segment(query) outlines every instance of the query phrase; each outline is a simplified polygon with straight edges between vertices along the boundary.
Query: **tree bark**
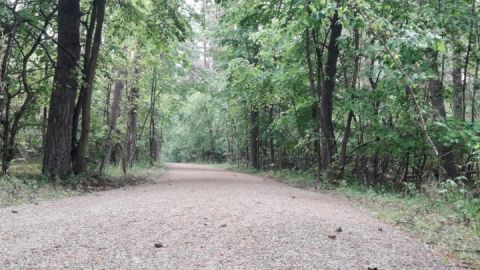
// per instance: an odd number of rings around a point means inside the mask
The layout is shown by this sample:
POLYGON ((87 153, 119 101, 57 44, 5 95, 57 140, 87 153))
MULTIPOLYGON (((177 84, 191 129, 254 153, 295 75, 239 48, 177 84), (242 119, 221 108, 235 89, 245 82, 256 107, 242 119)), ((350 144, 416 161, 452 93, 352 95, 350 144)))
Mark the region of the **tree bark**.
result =
POLYGON ((256 107, 253 107, 250 112, 250 145, 249 149, 250 157, 250 166, 256 169, 260 169, 259 162, 259 146, 258 142, 259 136, 258 110, 256 107))
MULTIPOLYGON (((135 66, 134 73, 134 80, 133 85, 128 96, 128 108, 127 125, 127 129, 125 145, 125 149, 123 161, 123 169, 126 174, 126 171, 132 167, 135 159, 136 146, 137 136, 137 118, 138 100, 139 94, 138 81, 138 77, 141 69, 137 66, 135 66)), ((139 65, 136 62, 135 65, 139 65)))
POLYGON ((320 181, 321 173, 323 167, 322 164, 322 151, 320 139, 321 127, 321 113, 319 104, 320 102, 322 93, 321 88, 321 80, 323 65, 323 51, 318 48, 315 50, 317 59, 317 66, 316 70, 318 74, 315 76, 312 58, 311 59, 312 49, 312 39, 314 35, 313 32, 315 31, 306 30, 306 55, 308 71, 308 78, 310 86, 310 90, 315 99, 312 110, 312 116, 315 124, 314 129, 315 130, 314 135, 315 136, 313 141, 317 171, 316 176, 318 181, 320 181), (314 79, 317 78, 317 81, 314 79))
POLYGON ((480 59, 478 60, 477 60, 474 78, 474 82, 472 95, 471 106, 471 121, 472 123, 475 122, 476 118, 476 112, 477 114, 476 107, 476 101, 475 103, 477 93, 480 89, 479 69, 480 67, 480 59))
POLYGON ((104 169, 106 165, 110 162, 112 149, 113 149, 112 137, 112 133, 115 132, 118 118, 120 114, 120 105, 124 90, 125 86, 124 82, 126 74, 125 70, 118 70, 118 77, 115 83, 113 97, 111 107, 109 111, 108 120, 108 132, 107 137, 105 143, 104 151, 105 155, 100 165, 98 174, 101 175, 104 173, 104 169))
POLYGON ((462 68, 463 66, 462 57, 462 53, 461 49, 458 45, 454 52, 453 57, 452 83, 453 85, 453 101, 452 106, 454 118, 461 121, 464 121, 464 114, 463 110, 464 106, 463 99, 464 101, 463 94, 462 68))
POLYGON ((155 67, 153 71, 152 84, 150 100, 150 124, 149 145, 149 149, 150 165, 153 166, 158 159, 158 142, 157 137, 156 122, 155 122, 157 114, 156 109, 156 101, 157 79, 157 72, 155 67))
POLYGON ((58 5, 58 33, 57 62, 55 70, 54 83, 54 88, 50 98, 49 115, 42 171, 44 175, 64 177, 69 173, 71 164, 71 149, 73 122, 73 116, 77 89, 76 72, 80 55, 80 0, 59 0, 58 5))
MULTIPOLYGON (((269 139, 269 144, 270 160, 271 166, 275 166, 275 149, 274 136, 272 130, 270 130, 269 139)), ((273 106, 270 106, 269 111, 269 121, 270 125, 273 125, 274 119, 274 110, 273 106)))
POLYGON ((322 94, 321 102, 322 136, 323 134, 322 147, 322 164, 324 169, 327 169, 330 164, 332 163, 335 152, 335 144, 334 129, 332 117, 333 109, 333 93, 335 89, 335 84, 337 69, 337 64, 340 52, 337 40, 341 36, 342 26, 339 19, 338 10, 336 10, 331 21, 330 32, 331 33, 327 50, 328 50, 326 68, 325 70, 326 76, 324 83, 324 90, 322 94))
POLYGON ((80 138, 77 146, 73 154, 73 161, 72 165, 74 173, 78 174, 86 171, 87 167, 87 162, 86 158, 88 142, 90 131, 90 116, 91 108, 92 90, 93 90, 92 86, 95 76, 96 69, 101 42, 102 33, 105 11, 106 0, 95 0, 94 5, 95 5, 94 9, 96 20, 94 37, 92 46, 90 50, 91 55, 87 57, 88 61, 84 75, 85 76, 82 88, 83 97, 80 98, 78 102, 81 102, 82 119, 81 124, 82 128, 80 138))
MULTIPOLYGON (((446 114, 445 103, 443 93, 443 84, 441 79, 438 73, 438 69, 436 61, 437 55, 432 56, 433 60, 431 66, 434 72, 434 77, 430 78, 428 82, 428 88, 433 109, 434 109, 433 117, 434 121, 440 121, 446 118, 446 114)), ((441 144, 440 143, 437 147, 442 165, 446 173, 449 178, 453 179, 458 176, 458 172, 456 166, 455 156, 452 151, 452 147, 446 147, 441 144)))
MULTIPOLYGON (((342 142, 341 149, 340 157, 341 161, 341 167, 338 176, 339 178, 343 173, 344 169, 347 163, 347 145, 350 137, 352 121, 354 117, 354 111, 350 110, 347 117, 347 121, 342 142)), ((358 75, 360 68, 360 62, 361 58, 360 51, 360 33, 357 26, 354 29, 354 39, 355 55, 354 66, 351 85, 352 89, 355 90, 357 86, 358 75)))

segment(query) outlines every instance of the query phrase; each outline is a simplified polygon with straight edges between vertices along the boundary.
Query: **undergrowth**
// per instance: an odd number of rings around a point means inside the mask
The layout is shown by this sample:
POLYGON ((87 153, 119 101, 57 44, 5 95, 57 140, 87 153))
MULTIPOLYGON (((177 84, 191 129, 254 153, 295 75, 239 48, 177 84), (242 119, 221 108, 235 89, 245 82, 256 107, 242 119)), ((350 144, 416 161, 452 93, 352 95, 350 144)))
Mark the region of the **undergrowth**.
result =
MULTIPOLYGON (((79 195, 90 192, 112 189, 130 185, 136 185, 147 181, 145 174, 151 167, 148 162, 140 162, 132 167, 125 175, 119 166, 111 166, 107 167, 104 175, 100 177, 92 174, 88 174, 72 175, 65 179, 50 179, 41 175, 41 164, 38 162, 25 161, 21 160, 13 162, 9 171, 9 175, 0 177, 0 207, 4 207, 26 203, 34 203, 44 200, 53 200, 65 197, 79 195)), ((161 173, 162 169, 161 163, 154 166, 156 172, 161 173)))

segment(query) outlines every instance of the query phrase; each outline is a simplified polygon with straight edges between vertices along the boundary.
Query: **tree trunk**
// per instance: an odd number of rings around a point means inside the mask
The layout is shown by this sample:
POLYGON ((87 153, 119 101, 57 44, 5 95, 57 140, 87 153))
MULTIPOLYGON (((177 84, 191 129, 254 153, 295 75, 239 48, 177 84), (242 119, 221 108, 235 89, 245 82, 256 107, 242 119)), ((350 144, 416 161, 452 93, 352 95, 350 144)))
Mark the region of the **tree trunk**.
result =
MULTIPOLYGON (((341 161, 341 166, 340 171, 338 175, 338 179, 342 175, 345 167, 347 163, 347 145, 350 137, 352 121, 354 117, 354 111, 350 110, 347 117, 347 121, 342 142, 341 149, 340 157, 341 161)), ((358 75, 360 68, 360 62, 361 58, 360 51, 360 33, 357 26, 354 29, 354 39, 355 55, 354 68, 352 78, 351 86, 354 91, 357 86, 358 75)))
MULTIPOLYGON (((435 60, 432 61, 432 68, 436 74, 434 77, 429 79, 428 84, 428 88, 430 95, 432 106, 434 110, 433 117, 434 121, 438 121, 442 120, 446 118, 446 112, 444 99, 443 92, 443 85, 438 73, 437 68, 436 60, 436 56, 432 56, 435 60)), ((445 170, 448 177, 452 179, 458 176, 458 172, 455 163, 455 156, 452 151, 452 147, 446 147, 441 144, 440 143, 437 147, 442 165, 445 170)))
MULTIPOLYGON (((275 149, 274 136, 272 131, 270 128, 269 140, 269 144, 270 160, 271 166, 275 167, 275 149)), ((274 113, 273 106, 270 106, 269 111, 269 121, 270 125, 273 125, 274 119, 274 113)))
POLYGON ((476 118, 476 102, 475 104, 476 96, 477 94, 480 89, 480 82, 479 73, 480 63, 480 59, 478 60, 477 60, 475 72, 473 90, 472 94, 471 107, 471 121, 472 123, 475 122, 476 118))
POLYGON ((259 146, 258 142, 259 136, 258 112, 258 110, 255 106, 250 112, 250 145, 249 149, 250 157, 250 166, 256 169, 260 169, 259 162, 259 146))
POLYGON ((73 170, 75 174, 78 174, 86 171, 87 167, 87 162, 86 158, 88 142, 90 131, 90 115, 91 109, 92 89, 93 91, 92 85, 94 80, 100 47, 101 41, 105 10, 106 0, 95 0, 94 5, 94 11, 96 14, 95 32, 92 46, 90 50, 91 55, 88 57, 88 61, 84 75, 85 77, 82 86, 82 91, 83 95, 78 102, 81 102, 82 119, 81 124, 82 128, 80 138, 77 146, 73 154, 73 170))
POLYGON ((463 66, 462 57, 462 53, 461 48, 457 47, 454 52, 453 59, 452 81, 453 87, 453 101, 452 106, 454 118, 461 121, 464 121, 464 114, 463 110, 464 106, 463 101, 464 100, 463 95, 462 66, 463 66))
POLYGON ((316 176, 319 182, 321 177, 322 163, 322 152, 320 140, 321 122, 319 102, 321 98, 320 73, 322 69, 322 60, 323 50, 316 49, 317 63, 317 76, 315 76, 314 71, 313 62, 311 58, 312 50, 312 38, 311 31, 307 29, 306 34, 306 55, 308 71, 308 78, 310 86, 310 90, 315 99, 312 110, 312 117, 314 121, 315 125, 314 140, 313 140, 317 171, 316 176), (317 82, 315 81, 315 77, 317 77, 317 82))
POLYGON ((324 83, 324 89, 321 100, 321 105, 322 133, 323 137, 322 144, 322 164, 324 169, 327 169, 332 162, 333 157, 335 153, 335 145, 334 128, 332 119, 333 107, 333 93, 335 89, 335 84, 337 69, 337 64, 340 52, 337 40, 341 36, 342 26, 339 19, 338 11, 337 9, 331 21, 330 32, 331 32, 328 47, 328 52, 325 72, 326 76, 324 83))
MULTIPOLYGON (((128 105, 127 128, 124 157, 123 164, 124 162, 123 168, 124 172, 133 166, 135 158, 136 145, 137 135, 137 115, 139 91, 138 84, 138 78, 140 70, 136 65, 134 73, 134 83, 132 87, 128 96, 128 105)), ((135 64, 138 65, 138 63, 135 64)))
POLYGON ((77 89, 76 72, 80 55, 80 0, 59 0, 58 5, 58 33, 57 62, 55 70, 54 83, 54 88, 50 98, 49 115, 42 171, 44 175, 64 177, 69 173, 71 164, 71 155, 73 120, 73 116, 77 89))
POLYGON ((157 77, 156 68, 154 68, 152 80, 152 84, 150 100, 150 124, 149 145, 149 149, 150 165, 153 166, 158 159, 158 146, 156 126, 155 119, 157 115, 156 108, 156 99, 157 77))
POLYGON ((118 72, 118 77, 115 83, 113 97, 111 107, 109 111, 108 122, 108 132, 105 144, 105 149, 104 153, 105 155, 100 165, 99 170, 99 175, 102 175, 104 171, 105 165, 109 163, 113 146, 112 139, 112 133, 115 132, 118 118, 120 114, 120 105, 125 86, 124 82, 126 73, 123 69, 118 72))

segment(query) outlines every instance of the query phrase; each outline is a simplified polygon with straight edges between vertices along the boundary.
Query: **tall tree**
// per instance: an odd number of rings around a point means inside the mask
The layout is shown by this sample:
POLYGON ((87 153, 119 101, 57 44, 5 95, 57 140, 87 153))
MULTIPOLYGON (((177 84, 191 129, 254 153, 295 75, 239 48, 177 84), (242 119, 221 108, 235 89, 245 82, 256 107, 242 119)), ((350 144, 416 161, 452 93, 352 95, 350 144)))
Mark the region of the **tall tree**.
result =
POLYGON ((327 49, 327 59, 325 72, 326 76, 323 85, 324 87, 321 99, 321 124, 323 136, 322 141, 322 165, 324 169, 328 168, 331 163, 336 150, 335 149, 336 145, 334 133, 334 128, 332 116, 333 114, 333 94, 335 90, 335 86, 337 71, 337 65, 340 54, 338 40, 342 32, 342 25, 339 19, 338 9, 336 9, 331 20, 329 41, 327 49))
POLYGON ((78 87, 77 81, 78 67, 80 55, 80 21, 81 13, 79 0, 59 0, 58 5, 58 31, 57 62, 55 70, 54 85, 49 104, 49 114, 42 170, 44 175, 64 177, 70 172, 71 166, 71 158, 74 111, 76 95, 78 87))
POLYGON ((90 132, 91 103, 93 86, 100 49, 105 13, 106 0, 94 0, 92 8, 91 21, 87 31, 87 39, 85 49, 83 73, 83 79, 79 97, 75 110, 73 126, 73 147, 72 151, 73 161, 72 165, 73 169, 73 172, 77 174, 86 171, 87 167, 87 162, 86 158, 88 143, 90 132), (79 111, 81 111, 81 132, 78 144, 75 144, 78 125, 79 111))

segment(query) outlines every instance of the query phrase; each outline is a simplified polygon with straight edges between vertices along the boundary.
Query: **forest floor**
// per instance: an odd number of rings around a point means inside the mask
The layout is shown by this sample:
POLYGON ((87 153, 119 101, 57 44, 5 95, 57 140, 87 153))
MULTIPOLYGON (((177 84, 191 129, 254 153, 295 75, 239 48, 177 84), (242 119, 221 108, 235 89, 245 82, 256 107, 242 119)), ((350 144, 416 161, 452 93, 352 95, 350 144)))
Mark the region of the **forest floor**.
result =
POLYGON ((152 181, 144 184, 51 201, 0 208, 0 269, 56 269, 60 268, 77 269, 356 269, 460 269, 465 269, 445 254, 432 248, 393 225, 382 222, 357 203, 344 197, 299 189, 262 177, 227 171, 203 165, 181 164, 168 164, 168 171, 161 175, 152 170, 149 177, 152 181))
POLYGON ((69 177, 60 182, 52 180, 42 176, 40 162, 33 160, 13 163, 9 171, 9 175, 0 177, 0 207, 12 206, 27 203, 38 203, 42 201, 54 200, 72 196, 76 196, 85 194, 96 191, 102 191, 128 186, 138 185, 153 180, 148 178, 153 170, 161 173, 163 169, 161 164, 151 167, 145 163, 140 163, 133 166, 126 175, 118 166, 108 166, 102 178, 87 174, 83 174, 69 177))

